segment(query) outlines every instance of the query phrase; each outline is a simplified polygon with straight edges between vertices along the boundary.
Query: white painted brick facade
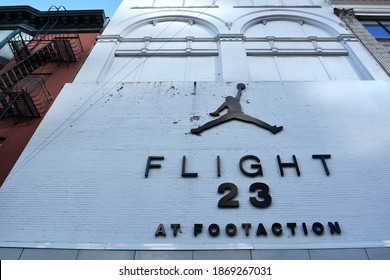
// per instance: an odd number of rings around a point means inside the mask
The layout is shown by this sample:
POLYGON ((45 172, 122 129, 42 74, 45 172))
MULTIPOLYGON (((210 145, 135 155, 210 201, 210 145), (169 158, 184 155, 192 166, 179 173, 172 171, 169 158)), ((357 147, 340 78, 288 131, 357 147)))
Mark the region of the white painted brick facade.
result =
MULTIPOLYGON (((133 0, 123 2, 74 82, 65 87, 48 113, 0 191, 0 247, 23 246, 85 249, 108 248, 137 250, 174 249, 296 249, 377 247, 388 246, 390 231, 388 216, 390 211, 388 186, 390 170, 386 164, 390 149, 390 132, 387 126, 390 83, 386 75, 323 1, 298 1, 300 5, 312 5, 304 8, 237 7, 257 4, 222 1, 209 8, 133 8, 133 0), (283 125, 283 130, 275 135, 251 124, 235 121, 220 125, 197 136, 189 131, 214 119, 208 115, 223 103, 226 96, 237 94, 236 82, 244 82, 247 86, 241 97, 242 112, 274 125, 283 125), (162 47, 152 55, 134 55, 131 43, 140 43, 143 39, 129 36, 148 22, 157 21, 157 26, 167 18, 172 22, 196 20, 186 36, 159 39, 171 43, 177 39, 170 49, 162 47), (249 186, 255 182, 264 182, 271 188, 272 205, 262 210, 250 204, 249 186), (222 195, 217 192, 218 186, 227 181, 238 185, 240 208, 218 209, 217 204, 222 195), (247 154, 260 157, 264 173, 263 177, 249 178, 240 172, 238 161, 247 154), (231 238, 222 231, 218 237, 210 237, 206 227, 215 222, 223 229, 230 222, 238 227, 238 234, 231 238), (292 162, 292 155, 297 156, 301 177, 296 175, 295 169, 285 169, 285 176, 281 178, 276 155, 281 156, 283 162, 292 162), (151 169, 148 179, 144 175, 148 156, 164 156, 161 169, 151 169), (309 226, 318 221, 325 226, 325 233, 319 237, 310 227, 307 236, 303 235, 302 221, 309 226), (178 46, 182 41, 186 44, 195 42, 209 46, 196 54, 178 46), (312 159, 312 154, 332 154, 327 162, 331 175, 326 177, 321 161, 312 159), (198 178, 181 178, 182 156, 187 156, 187 172, 198 172, 198 178), (327 223, 338 221, 343 233, 330 235, 327 223), (283 235, 278 237, 271 232, 272 223, 282 223, 283 235), (287 38, 282 36, 283 26, 302 33, 287 38), (167 237, 155 237, 155 231, 161 222, 165 226, 167 237), (268 233, 267 237, 255 235, 258 223, 263 223, 268 233), (180 223, 182 232, 173 238, 170 224, 180 223), (195 223, 204 224, 203 232, 195 238, 193 232, 195 223), (251 223, 250 236, 245 236, 241 223, 251 223), (285 223, 297 223, 296 235, 292 235, 285 223), (216 158, 221 156, 221 177, 217 177, 216 158), (302 36, 305 32, 319 32, 318 37, 302 36), (257 71, 273 70, 265 79, 257 71), (325 43, 337 45, 321 49, 317 44, 325 43), (284 39, 288 46, 275 47, 274 42, 281 44, 284 39), (139 59, 140 70, 131 63, 139 59), (248 48, 256 53, 248 56, 248 48), (329 52, 324 55, 312 52, 329 52)), ((168 27, 161 32, 176 33, 168 27)))

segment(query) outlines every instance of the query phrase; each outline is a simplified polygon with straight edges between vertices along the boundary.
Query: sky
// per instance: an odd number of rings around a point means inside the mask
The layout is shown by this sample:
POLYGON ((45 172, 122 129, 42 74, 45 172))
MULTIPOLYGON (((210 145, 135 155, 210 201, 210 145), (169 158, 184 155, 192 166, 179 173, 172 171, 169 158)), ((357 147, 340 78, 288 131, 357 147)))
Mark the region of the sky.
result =
POLYGON ((68 10, 93 9, 104 9, 106 16, 111 18, 119 5, 123 0, 22 0, 1 0, 0 5, 3 6, 28 5, 42 11, 46 11, 53 5, 58 7, 63 6, 68 10))

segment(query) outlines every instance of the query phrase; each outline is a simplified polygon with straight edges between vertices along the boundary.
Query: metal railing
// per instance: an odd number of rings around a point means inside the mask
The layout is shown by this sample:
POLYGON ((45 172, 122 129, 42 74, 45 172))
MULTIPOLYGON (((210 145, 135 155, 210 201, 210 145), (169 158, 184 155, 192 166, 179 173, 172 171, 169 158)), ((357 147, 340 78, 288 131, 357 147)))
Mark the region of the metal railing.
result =
POLYGON ((47 88, 42 78, 26 78, 11 90, 5 91, 0 93, 0 121, 7 117, 12 117, 15 124, 18 124, 21 120, 25 118, 29 119, 39 117, 45 113, 48 109, 51 101, 53 98, 47 88))

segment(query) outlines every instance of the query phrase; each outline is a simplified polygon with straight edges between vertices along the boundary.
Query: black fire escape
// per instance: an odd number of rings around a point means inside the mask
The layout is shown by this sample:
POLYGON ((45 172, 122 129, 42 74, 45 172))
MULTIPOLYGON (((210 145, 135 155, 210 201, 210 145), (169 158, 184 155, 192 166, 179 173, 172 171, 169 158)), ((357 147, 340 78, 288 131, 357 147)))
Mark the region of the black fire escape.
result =
POLYGON ((78 34, 51 34, 49 33, 59 19, 50 19, 44 27, 45 32, 38 32, 34 34, 23 33, 20 29, 12 33, 8 38, 8 44, 14 56, 14 64, 7 67, 0 72, 0 120, 11 115, 14 119, 14 123, 18 123, 21 119, 38 117, 45 111, 51 98, 42 80, 40 82, 34 81, 30 78, 28 83, 21 83, 36 70, 48 63, 55 62, 58 64, 76 62, 83 50, 81 42, 78 34), (40 84, 43 88, 35 87, 31 88, 30 83, 40 84), (43 97, 45 102, 41 102, 43 97), (50 25, 48 29, 45 28, 50 25))
POLYGON ((12 117, 17 125, 22 119, 40 117, 46 110, 52 98, 42 78, 35 71, 48 63, 67 64, 78 61, 83 51, 81 42, 78 32, 71 33, 66 30, 76 31, 85 29, 84 32, 90 32, 91 28, 102 28, 105 20, 104 12, 99 10, 89 11, 58 11, 40 12, 28 6, 21 6, 14 10, 0 10, 0 24, 6 25, 16 17, 22 23, 7 38, 3 45, 7 44, 13 55, 13 59, 4 67, 0 71, 0 121, 7 117, 12 117), (28 19, 30 23, 29 28, 24 24, 28 19))

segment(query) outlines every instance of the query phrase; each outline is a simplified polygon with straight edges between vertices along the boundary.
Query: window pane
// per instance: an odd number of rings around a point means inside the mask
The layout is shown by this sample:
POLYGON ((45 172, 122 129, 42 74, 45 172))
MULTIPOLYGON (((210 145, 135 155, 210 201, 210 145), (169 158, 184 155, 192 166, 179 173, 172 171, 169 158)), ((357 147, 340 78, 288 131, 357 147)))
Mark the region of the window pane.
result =
POLYGON ((187 61, 186 57, 154 57, 146 60, 144 64, 140 78, 140 81, 181 81, 185 80, 186 61, 187 61))
POLYGON ((248 56, 247 59, 251 80, 264 81, 280 81, 281 79, 274 57, 268 56, 262 57, 248 56))
POLYGON ((335 57, 329 56, 325 56, 327 57, 322 57, 321 60, 325 68, 331 77, 332 80, 341 80, 345 79, 350 80, 359 80, 360 78, 359 76, 353 68, 347 56, 335 57))
POLYGON ((139 81, 139 77, 146 59, 145 58, 137 57, 126 58, 122 57, 116 57, 113 62, 111 69, 105 77, 107 79, 104 81, 117 82, 124 82, 139 81))
POLYGON ((382 26, 378 25, 365 25, 366 29, 376 38, 386 39, 390 39, 390 35, 382 26))
POLYGON ((187 65, 185 81, 215 81, 217 76, 217 65, 218 57, 217 56, 213 57, 187 57, 187 65))
POLYGON ((278 57, 278 59, 282 80, 287 81, 323 81, 330 80, 330 78, 323 66, 319 58, 317 57, 291 56, 285 57, 278 57))
POLYGON ((167 81, 216 81, 218 57, 217 56, 201 57, 171 57, 116 57, 112 67, 107 75, 107 81, 116 82, 131 82, 135 81, 144 82, 167 81))
POLYGON ((268 36, 285 37, 306 37, 306 35, 303 30, 301 25, 297 22, 296 21, 280 20, 270 21, 265 25, 266 31, 267 29, 268 36))

